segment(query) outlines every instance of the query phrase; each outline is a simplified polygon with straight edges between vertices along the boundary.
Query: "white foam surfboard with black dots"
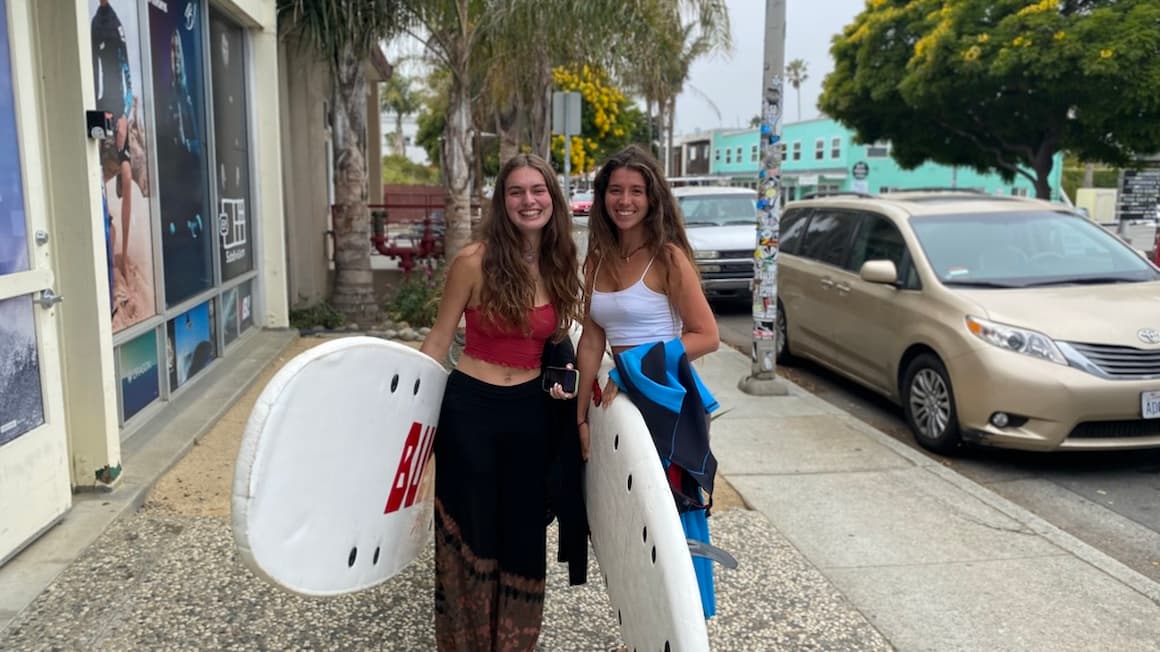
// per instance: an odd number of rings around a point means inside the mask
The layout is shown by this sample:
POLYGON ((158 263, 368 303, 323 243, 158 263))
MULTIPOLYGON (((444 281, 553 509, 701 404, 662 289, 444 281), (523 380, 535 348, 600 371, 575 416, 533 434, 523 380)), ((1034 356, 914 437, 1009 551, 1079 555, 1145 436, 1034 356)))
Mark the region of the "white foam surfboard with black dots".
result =
POLYGON ((691 556, 667 480, 643 417, 631 401, 621 395, 606 409, 590 408, 590 455, 585 474, 585 494, 593 548, 620 626, 622 639, 630 650, 666 652, 707 652, 709 648, 707 630, 691 556))
POLYGON ((376 586, 399 572, 428 545, 432 534, 434 458, 430 456, 447 374, 441 365, 411 347, 371 337, 349 337, 323 343, 296 356, 275 374, 259 396, 248 420, 235 467, 231 522, 239 556, 255 573, 278 586, 299 594, 318 596, 340 595, 376 586))

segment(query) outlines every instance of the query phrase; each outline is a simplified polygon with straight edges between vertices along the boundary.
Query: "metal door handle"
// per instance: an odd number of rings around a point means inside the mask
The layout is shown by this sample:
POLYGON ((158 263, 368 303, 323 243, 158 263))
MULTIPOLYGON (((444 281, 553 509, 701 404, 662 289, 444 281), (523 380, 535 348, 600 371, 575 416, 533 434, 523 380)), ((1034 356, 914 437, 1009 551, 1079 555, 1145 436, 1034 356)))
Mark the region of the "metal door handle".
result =
POLYGON ((40 296, 33 300, 43 308, 48 309, 63 301, 63 297, 54 293, 53 289, 49 288, 41 291, 40 296))
POLYGON ((828 288, 833 287, 834 283, 833 281, 827 278, 823 278, 820 282, 823 287, 828 288))
POLYGON ((844 283, 837 283, 835 287, 839 293, 844 294, 849 293, 851 288, 848 284, 844 283))

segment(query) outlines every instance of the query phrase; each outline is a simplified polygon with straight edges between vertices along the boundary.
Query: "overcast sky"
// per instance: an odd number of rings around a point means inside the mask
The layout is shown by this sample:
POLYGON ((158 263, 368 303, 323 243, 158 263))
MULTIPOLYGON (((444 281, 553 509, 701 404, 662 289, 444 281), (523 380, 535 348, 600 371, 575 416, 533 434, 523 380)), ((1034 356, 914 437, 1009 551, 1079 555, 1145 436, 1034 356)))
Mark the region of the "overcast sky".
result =
MULTIPOLYGON (((763 53, 765 0, 726 0, 730 13, 733 44, 733 55, 727 59, 717 54, 694 63, 684 94, 678 97, 675 122, 675 135, 719 127, 746 127, 753 116, 760 112, 763 53), (721 111, 719 119, 706 97, 721 111)), ((801 120, 818 117, 816 103, 823 78, 832 68, 829 50, 832 38, 864 8, 865 0, 787 0, 787 20, 785 60, 804 59, 808 65, 808 78, 801 88, 801 120)), ((783 123, 798 120, 796 91, 786 85, 783 123)))

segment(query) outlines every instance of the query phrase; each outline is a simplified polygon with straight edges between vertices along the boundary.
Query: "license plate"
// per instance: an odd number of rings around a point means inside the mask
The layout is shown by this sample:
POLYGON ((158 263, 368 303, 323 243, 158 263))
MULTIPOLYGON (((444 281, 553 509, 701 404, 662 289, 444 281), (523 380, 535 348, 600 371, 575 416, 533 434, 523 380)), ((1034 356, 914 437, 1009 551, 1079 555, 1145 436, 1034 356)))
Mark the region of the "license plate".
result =
POLYGON ((1142 392, 1141 397, 1141 403, 1142 417, 1145 419, 1155 419, 1160 418, 1160 390, 1142 392))

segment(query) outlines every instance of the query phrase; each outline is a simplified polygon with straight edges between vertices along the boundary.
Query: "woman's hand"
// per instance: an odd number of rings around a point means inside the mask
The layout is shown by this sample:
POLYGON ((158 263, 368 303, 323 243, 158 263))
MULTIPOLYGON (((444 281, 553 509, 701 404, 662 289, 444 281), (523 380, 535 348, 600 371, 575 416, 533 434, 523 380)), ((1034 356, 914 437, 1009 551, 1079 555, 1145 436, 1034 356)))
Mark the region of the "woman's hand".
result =
MULTIPOLYGON (((560 383, 556 383, 550 388, 549 393, 552 398, 560 400, 568 400, 576 397, 577 393, 569 393, 564 390, 560 383)), ((572 369, 575 367, 571 362, 566 365, 566 369, 572 369)))
POLYGON ((601 393, 600 406, 606 410, 616 396, 617 396, 619 389, 616 383, 609 377, 601 393))

